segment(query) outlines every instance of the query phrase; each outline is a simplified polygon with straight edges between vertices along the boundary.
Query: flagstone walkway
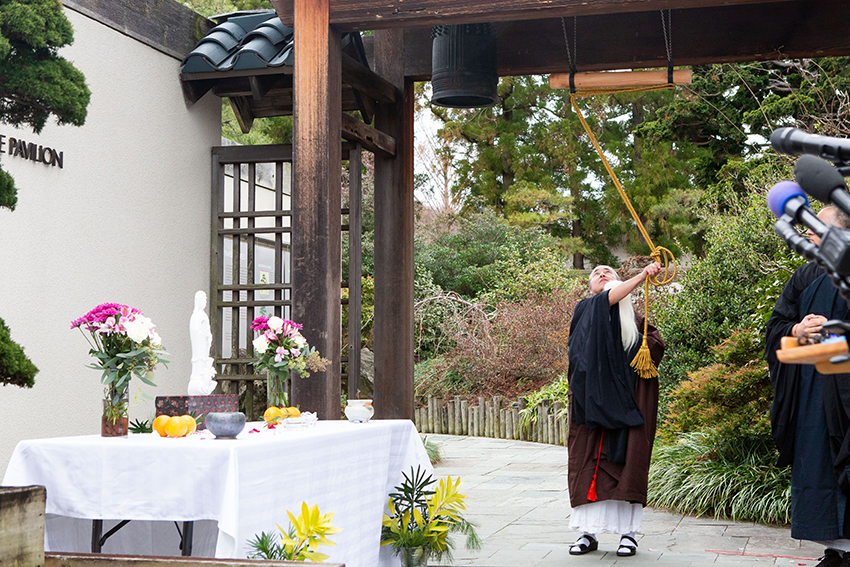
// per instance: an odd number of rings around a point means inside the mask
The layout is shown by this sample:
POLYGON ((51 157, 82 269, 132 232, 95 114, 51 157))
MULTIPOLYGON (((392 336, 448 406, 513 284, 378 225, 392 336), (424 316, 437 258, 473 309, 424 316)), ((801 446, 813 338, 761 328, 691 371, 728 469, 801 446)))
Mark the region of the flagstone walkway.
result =
POLYGON ((467 551, 458 537, 453 559, 443 565, 494 567, 567 567, 589 565, 596 567, 622 566, 639 567, 657 566, 694 567, 746 565, 774 565, 786 567, 814 567, 824 549, 811 543, 790 539, 790 529, 688 516, 644 508, 643 535, 638 537, 639 551, 635 557, 619 558, 615 554, 619 536, 612 534, 601 534, 599 551, 582 556, 569 556, 569 546, 580 535, 568 527, 571 512, 566 484, 566 448, 520 441, 428 434, 428 439, 439 445, 443 461, 435 466, 435 477, 460 476, 462 480, 461 491, 469 497, 467 518, 477 524, 483 547, 478 551, 467 551))

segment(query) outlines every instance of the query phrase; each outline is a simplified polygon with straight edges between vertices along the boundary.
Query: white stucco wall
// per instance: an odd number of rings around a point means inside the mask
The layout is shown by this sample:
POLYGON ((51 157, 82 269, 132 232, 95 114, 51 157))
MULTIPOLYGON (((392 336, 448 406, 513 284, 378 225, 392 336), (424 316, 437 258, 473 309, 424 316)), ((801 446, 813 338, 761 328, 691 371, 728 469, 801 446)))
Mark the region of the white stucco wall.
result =
MULTIPOLYGON (((172 363, 156 372, 157 388, 144 388, 151 396, 185 394, 191 369, 188 327, 195 291, 209 288, 210 204, 210 147, 220 143, 220 101, 210 94, 190 108, 185 107, 179 81, 179 61, 68 8, 66 13, 75 30, 75 43, 60 52, 84 73, 92 95, 84 127, 58 126, 52 120, 39 135, 0 124, 0 135, 18 138, 65 152, 63 169, 0 153, 2 167, 14 176, 19 193, 16 211, 0 210, 0 314, 12 331, 12 335, 39 369, 34 388, 0 387, 0 479, 17 442, 23 439, 99 433, 102 392, 99 373, 89 368, 88 342, 69 323, 101 302, 117 302, 140 308, 156 325, 172 363)), ((153 417, 153 398, 131 401, 130 419, 153 417)))

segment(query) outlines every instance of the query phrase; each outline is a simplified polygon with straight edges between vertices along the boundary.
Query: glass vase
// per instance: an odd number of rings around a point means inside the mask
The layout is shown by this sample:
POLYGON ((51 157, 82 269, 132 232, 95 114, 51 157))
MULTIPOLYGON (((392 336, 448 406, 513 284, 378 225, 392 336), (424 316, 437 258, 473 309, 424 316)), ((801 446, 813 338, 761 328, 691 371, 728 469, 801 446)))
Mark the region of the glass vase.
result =
POLYGON ((103 409, 101 425, 101 437, 126 437, 128 434, 128 416, 126 412, 126 404, 124 412, 117 415, 109 409, 109 404, 107 400, 103 400, 103 409))
POLYGON ((289 374, 284 372, 273 372, 269 371, 267 377, 267 407, 288 407, 287 385, 288 385, 289 374))
POLYGON ((399 549, 399 555, 402 567, 427 567, 429 553, 427 549, 420 547, 407 547, 399 549))
POLYGON ((112 383, 105 389, 104 398, 102 402, 103 408, 101 426, 101 436, 106 437, 127 437, 128 431, 129 386, 125 380, 123 387, 115 388, 112 383))

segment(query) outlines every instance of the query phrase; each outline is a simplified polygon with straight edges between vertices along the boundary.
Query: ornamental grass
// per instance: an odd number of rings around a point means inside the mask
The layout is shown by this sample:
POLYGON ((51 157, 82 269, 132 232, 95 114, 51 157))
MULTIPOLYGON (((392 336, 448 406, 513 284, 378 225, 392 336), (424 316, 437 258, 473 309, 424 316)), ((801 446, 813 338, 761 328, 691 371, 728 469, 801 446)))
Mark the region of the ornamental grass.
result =
POLYGON ((673 443, 656 443, 649 475, 648 504, 655 507, 698 516, 708 515, 730 520, 782 525, 790 522, 791 498, 790 489, 791 469, 774 466, 776 455, 771 437, 752 437, 724 438, 711 432, 692 432, 680 435, 673 443))

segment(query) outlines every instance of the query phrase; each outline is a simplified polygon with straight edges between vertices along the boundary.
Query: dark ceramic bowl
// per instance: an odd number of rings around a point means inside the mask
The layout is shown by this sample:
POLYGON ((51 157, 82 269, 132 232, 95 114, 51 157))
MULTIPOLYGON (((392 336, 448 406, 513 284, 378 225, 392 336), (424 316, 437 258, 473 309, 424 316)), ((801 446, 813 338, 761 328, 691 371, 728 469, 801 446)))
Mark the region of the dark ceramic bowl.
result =
POLYGON ((246 421, 245 413, 239 412, 214 412, 206 414, 204 421, 206 428, 218 438, 227 439, 234 439, 244 429, 246 421))

